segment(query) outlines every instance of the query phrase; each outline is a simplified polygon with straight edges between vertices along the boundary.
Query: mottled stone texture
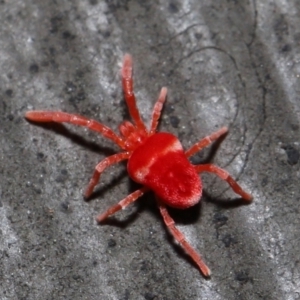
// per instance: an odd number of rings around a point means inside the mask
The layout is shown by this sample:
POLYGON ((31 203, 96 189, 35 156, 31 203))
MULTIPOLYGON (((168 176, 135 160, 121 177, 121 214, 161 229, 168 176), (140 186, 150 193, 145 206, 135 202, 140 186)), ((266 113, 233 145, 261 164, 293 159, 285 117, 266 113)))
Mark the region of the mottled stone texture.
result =
POLYGON ((204 300, 259 299, 300 299, 299 263, 300 231, 299 204, 300 200, 299 167, 300 135, 300 4, 299 0, 283 1, 247 1, 193 0, 175 1, 102 0, 76 1, 1 0, 0 6, 0 299, 126 299, 169 300, 200 299, 204 300), (121 92, 120 71, 122 57, 125 52, 131 53, 134 60, 135 91, 143 118, 147 121, 161 86, 168 86, 169 94, 160 129, 177 135, 186 148, 201 138, 223 126, 231 128, 228 136, 220 143, 194 156, 193 162, 214 162, 229 171, 254 198, 253 205, 243 206, 225 183, 209 174, 203 176, 205 193, 200 205, 184 211, 170 210, 172 216, 189 241, 201 254, 212 271, 211 280, 205 280, 190 260, 171 239, 164 226, 151 193, 127 209, 115 215, 106 225, 98 226, 94 217, 138 187, 126 177, 125 166, 121 164, 111 168, 104 173, 91 202, 84 202, 82 194, 97 162, 118 150, 114 145, 93 133, 74 126, 51 124, 40 126, 26 122, 23 117, 26 110, 39 109, 63 110, 96 119, 115 129, 128 115, 121 92))

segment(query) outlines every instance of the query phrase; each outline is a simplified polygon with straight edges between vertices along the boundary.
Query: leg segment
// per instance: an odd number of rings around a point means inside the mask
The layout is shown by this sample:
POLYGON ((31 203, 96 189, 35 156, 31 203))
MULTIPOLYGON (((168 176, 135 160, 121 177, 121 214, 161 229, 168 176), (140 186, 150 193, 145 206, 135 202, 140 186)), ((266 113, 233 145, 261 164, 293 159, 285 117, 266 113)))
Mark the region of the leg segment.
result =
POLYGON ((252 200, 252 195, 251 195, 244 191, 234 179, 230 176, 228 172, 212 164, 205 164, 201 165, 196 165, 195 167, 198 172, 210 172, 215 174, 225 181, 230 185, 234 192, 238 194, 244 199, 250 201, 252 200))
POLYGON ((152 115, 151 125, 150 130, 150 134, 154 134, 156 130, 161 113, 163 106, 164 103, 166 99, 167 92, 167 88, 163 87, 161 90, 160 94, 156 103, 155 104, 152 115))
POLYGON ((117 135, 108 127, 94 120, 88 119, 84 117, 74 114, 70 114, 58 111, 28 111, 25 115, 26 119, 36 122, 50 122, 65 123, 69 123, 81 126, 86 127, 101 134, 105 137, 111 140, 117 144, 120 148, 125 149, 125 144, 121 137, 117 135))
POLYGON ((148 191, 148 188, 146 187, 142 187, 141 189, 137 190, 119 202, 118 204, 114 205, 111 207, 105 212, 97 217, 97 222, 99 223, 103 222, 106 218, 113 214, 122 209, 124 209, 130 204, 137 200, 140 197, 146 192, 148 191))
POLYGON ((175 226, 174 220, 171 218, 164 204, 162 204, 158 199, 158 203, 159 209, 164 221, 170 232, 174 238, 181 246, 193 260, 197 265, 200 270, 203 274, 204 276, 209 277, 211 273, 209 268, 206 265, 199 254, 196 252, 186 240, 184 236, 175 226))
POLYGON ((129 158, 131 153, 127 152, 122 152, 124 153, 119 153, 108 157, 102 160, 96 167, 93 175, 91 179, 85 192, 84 197, 87 199, 92 193, 94 189, 94 188, 98 182, 103 171, 108 167, 123 160, 125 160, 129 158))
POLYGON ((227 127, 222 127, 222 128, 208 136, 207 136, 195 144, 189 149, 185 152, 186 156, 189 157, 193 155, 197 152, 206 147, 216 140, 221 136, 226 133, 227 133, 228 129, 227 127))
POLYGON ((133 90, 132 67, 132 58, 129 54, 125 54, 123 61, 122 74, 122 82, 125 99, 131 116, 138 128, 143 130, 146 131, 146 127, 141 118, 137 107, 136 105, 136 101, 135 96, 133 90))

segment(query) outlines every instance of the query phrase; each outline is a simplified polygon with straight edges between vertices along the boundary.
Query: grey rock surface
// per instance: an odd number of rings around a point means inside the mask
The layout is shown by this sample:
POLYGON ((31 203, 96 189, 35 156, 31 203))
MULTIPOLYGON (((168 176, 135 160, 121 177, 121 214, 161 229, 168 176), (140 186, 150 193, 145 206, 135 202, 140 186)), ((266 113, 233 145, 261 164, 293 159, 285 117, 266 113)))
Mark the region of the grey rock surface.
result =
POLYGON ((72 1, 2 0, 0 4, 0 141, 0 299, 144 299, 148 300, 179 299, 227 299, 300 299, 299 251, 300 247, 299 211, 300 191, 299 179, 300 119, 300 2, 296 0, 286 1, 225 1, 211 0, 129 1, 107 0, 72 1), (128 116, 121 89, 120 70, 123 54, 131 53, 134 60, 135 90, 143 120, 148 120, 161 86, 168 86, 169 92, 160 129, 177 134, 185 148, 224 125, 230 128, 229 134, 218 146, 204 150, 192 159, 196 163, 211 161, 229 171, 254 198, 252 205, 243 205, 225 183, 210 174, 202 176, 205 192, 201 203, 185 211, 169 210, 179 228, 202 256, 212 271, 211 279, 205 280, 191 261, 173 241, 166 230, 156 207, 153 194, 149 193, 127 209, 115 215, 106 225, 98 226, 94 217, 138 187, 127 178, 125 165, 116 165, 104 173, 91 201, 85 202, 82 195, 96 165, 101 159, 118 151, 117 147, 93 132, 75 126, 54 124, 37 125, 25 121, 24 113, 31 109, 59 110, 83 115, 98 120, 114 129, 128 116))

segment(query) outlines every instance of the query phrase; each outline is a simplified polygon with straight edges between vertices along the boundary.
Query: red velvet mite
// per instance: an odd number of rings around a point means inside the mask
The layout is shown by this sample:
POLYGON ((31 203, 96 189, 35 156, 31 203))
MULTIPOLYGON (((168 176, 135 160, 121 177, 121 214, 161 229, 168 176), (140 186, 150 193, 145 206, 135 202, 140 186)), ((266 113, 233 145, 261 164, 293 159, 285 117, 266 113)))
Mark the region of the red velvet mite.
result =
POLYGON ((101 174, 107 167, 124 160, 128 160, 127 169, 131 179, 143 186, 97 217, 98 223, 103 222, 106 218, 131 204, 146 192, 152 190, 155 194, 159 209, 165 223, 174 238, 194 261, 204 276, 210 276, 210 271, 203 261, 201 257, 186 240, 184 236, 176 227, 166 208, 168 206, 180 209, 186 209, 198 203, 202 195, 202 183, 198 173, 205 172, 211 172, 228 182, 232 189, 244 199, 250 201, 253 197, 244 191, 226 171, 212 164, 192 165, 188 158, 213 142, 229 130, 225 127, 204 138, 185 151, 177 137, 169 133, 156 131, 158 123, 167 93, 167 88, 163 87, 153 110, 150 129, 147 129, 139 114, 133 89, 132 68, 132 59, 130 55, 126 54, 123 61, 122 74, 122 81, 124 96, 133 122, 125 121, 119 125, 120 134, 114 133, 112 129, 96 121, 77 115, 56 111, 28 111, 25 116, 28 120, 36 122, 48 122, 69 123, 89 128, 99 133, 106 138, 111 140, 121 148, 122 152, 115 154, 104 159, 98 164, 84 194, 86 199, 90 196, 98 182, 101 174))

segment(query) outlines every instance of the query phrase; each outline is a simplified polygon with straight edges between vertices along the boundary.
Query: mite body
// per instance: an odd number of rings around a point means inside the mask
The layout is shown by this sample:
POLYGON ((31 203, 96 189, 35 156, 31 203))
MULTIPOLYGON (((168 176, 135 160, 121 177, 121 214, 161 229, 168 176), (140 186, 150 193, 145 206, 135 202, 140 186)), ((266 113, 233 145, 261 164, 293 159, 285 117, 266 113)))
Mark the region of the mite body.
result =
POLYGON ((122 150, 121 152, 105 158, 97 166, 84 194, 85 198, 89 197, 99 181, 101 175, 106 168, 121 161, 128 160, 127 168, 130 177, 136 182, 142 185, 142 187, 126 197, 97 217, 98 223, 103 222, 106 218, 134 202, 146 192, 151 190, 155 193, 158 207, 165 223, 174 238, 194 261, 204 276, 210 276, 210 271, 199 255, 186 240, 183 234, 176 228, 173 220, 167 210, 167 206, 182 209, 189 208, 200 201, 202 193, 202 184, 198 173, 205 172, 212 172, 228 183, 234 191, 247 201, 252 199, 251 195, 245 192, 231 176, 224 170, 212 164, 205 164, 194 165, 187 159, 229 131, 224 127, 204 138, 185 151, 177 137, 169 133, 161 132, 156 132, 158 123, 166 97, 167 89, 163 87, 154 107, 149 130, 140 117, 133 90, 132 69, 132 58, 127 53, 124 57, 122 72, 122 81, 124 96, 132 121, 124 121, 119 127, 120 134, 116 134, 113 130, 99 122, 77 115, 56 111, 28 111, 25 116, 28 120, 36 122, 49 122, 68 123, 89 128, 118 145, 122 150))
POLYGON ((176 208, 185 209, 194 205, 199 202, 202 194, 202 186, 200 178, 194 166, 190 163, 185 154, 182 146, 179 140, 173 134, 161 132, 151 136, 140 146, 134 151, 128 161, 127 169, 130 176, 133 180, 147 187, 151 190, 167 205, 176 208))

